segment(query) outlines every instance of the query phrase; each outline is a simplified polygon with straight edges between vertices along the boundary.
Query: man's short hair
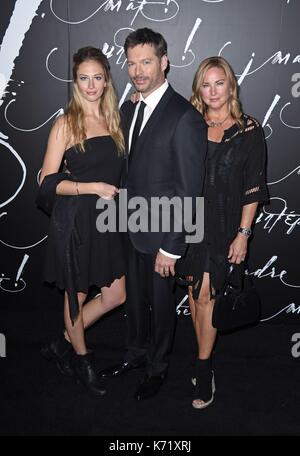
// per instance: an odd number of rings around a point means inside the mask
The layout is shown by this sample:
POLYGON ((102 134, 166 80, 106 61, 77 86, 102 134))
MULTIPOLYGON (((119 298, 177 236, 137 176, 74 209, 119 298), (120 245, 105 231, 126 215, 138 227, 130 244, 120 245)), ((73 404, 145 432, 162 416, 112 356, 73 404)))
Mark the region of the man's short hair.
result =
POLYGON ((124 46, 126 57, 129 48, 133 48, 138 45, 148 44, 153 46, 157 57, 161 58, 165 55, 167 55, 167 44, 165 40, 161 34, 152 30, 148 28, 141 28, 129 34, 126 39, 124 46))

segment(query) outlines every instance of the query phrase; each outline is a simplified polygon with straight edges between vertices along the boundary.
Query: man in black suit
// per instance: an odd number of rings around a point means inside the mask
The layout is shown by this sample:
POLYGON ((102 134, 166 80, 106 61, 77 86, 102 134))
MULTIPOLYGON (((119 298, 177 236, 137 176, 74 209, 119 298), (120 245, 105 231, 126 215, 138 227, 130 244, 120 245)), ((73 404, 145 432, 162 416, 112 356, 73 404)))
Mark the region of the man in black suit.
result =
MULTIPOLYGON (((127 58, 129 76, 140 96, 139 102, 135 104, 128 100, 122 107, 122 116, 124 124, 128 155, 127 166, 127 183, 128 199, 138 196, 144 198, 149 204, 148 212, 149 218, 156 216, 149 205, 152 197, 194 197, 201 196, 204 176, 207 135, 206 125, 200 113, 186 100, 174 91, 165 78, 165 72, 168 66, 167 45, 162 35, 147 28, 134 31, 127 37, 124 48, 127 58)), ((184 232, 176 232, 172 227, 174 220, 171 216, 171 230, 164 233, 161 226, 158 232, 151 231, 129 232, 127 249, 128 261, 126 314, 128 326, 128 346, 123 362, 99 373, 104 377, 118 376, 134 368, 146 366, 146 375, 140 384, 135 394, 136 399, 141 400, 152 396, 158 392, 166 376, 168 365, 168 355, 170 351, 174 334, 176 315, 175 303, 173 294, 174 280, 174 268, 177 259, 184 255, 186 248, 184 232)))

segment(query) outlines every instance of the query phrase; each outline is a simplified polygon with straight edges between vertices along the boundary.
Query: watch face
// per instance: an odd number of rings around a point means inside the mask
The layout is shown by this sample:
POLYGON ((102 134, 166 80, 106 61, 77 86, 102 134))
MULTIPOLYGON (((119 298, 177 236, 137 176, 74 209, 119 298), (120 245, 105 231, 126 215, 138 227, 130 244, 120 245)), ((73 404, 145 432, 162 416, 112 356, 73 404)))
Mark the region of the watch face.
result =
POLYGON ((241 228, 241 227, 237 230, 241 233, 247 236, 250 236, 252 234, 252 230, 247 228, 241 228))

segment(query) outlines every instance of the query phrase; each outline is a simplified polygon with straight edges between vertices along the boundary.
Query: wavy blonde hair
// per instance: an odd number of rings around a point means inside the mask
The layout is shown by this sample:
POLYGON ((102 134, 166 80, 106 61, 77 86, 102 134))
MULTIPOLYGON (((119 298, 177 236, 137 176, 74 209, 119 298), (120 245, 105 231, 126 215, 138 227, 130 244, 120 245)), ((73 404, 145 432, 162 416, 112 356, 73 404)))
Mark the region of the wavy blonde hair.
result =
POLYGON ((85 118, 82 100, 77 84, 77 72, 81 63, 88 61, 96 61, 101 65, 104 71, 106 86, 99 101, 99 113, 104 116, 107 126, 109 132, 116 144, 119 153, 124 153, 125 147, 125 143, 121 125, 120 116, 116 94, 113 84, 108 59, 99 49, 92 47, 83 47, 76 52, 73 57, 73 90, 72 97, 68 105, 65 115, 65 124, 67 131, 68 143, 74 143, 83 153, 85 150, 86 131, 85 122, 85 118))
POLYGON ((230 114, 234 120, 239 125, 240 129, 244 129, 243 114, 238 94, 238 84, 233 70, 228 62, 223 57, 217 56, 213 56, 203 60, 199 66, 194 77, 192 88, 192 94, 190 101, 195 108, 205 117, 208 108, 202 98, 200 89, 206 73, 209 69, 217 67, 223 70, 229 83, 231 91, 231 95, 229 99, 229 106, 230 114))

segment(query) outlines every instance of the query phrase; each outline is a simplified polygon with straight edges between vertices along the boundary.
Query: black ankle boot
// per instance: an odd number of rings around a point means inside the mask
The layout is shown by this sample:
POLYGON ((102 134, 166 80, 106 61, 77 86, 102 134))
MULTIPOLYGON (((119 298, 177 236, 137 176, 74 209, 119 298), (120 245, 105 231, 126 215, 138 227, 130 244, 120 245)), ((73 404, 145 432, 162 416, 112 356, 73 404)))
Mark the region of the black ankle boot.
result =
POLYGON ((98 380, 96 373, 95 365, 93 353, 90 352, 84 355, 80 355, 76 354, 74 357, 74 371, 76 382, 81 384, 91 393, 96 396, 101 396, 105 394, 106 390, 102 383, 98 380))
POLYGON ((192 380, 194 386, 194 390, 192 406, 197 409, 202 409, 207 407, 213 402, 214 398, 215 390, 214 373, 211 367, 211 358, 203 360, 201 359, 197 359, 195 365, 195 374, 192 380))
POLYGON ((62 374, 70 376, 73 376, 74 372, 72 365, 72 358, 74 351, 72 345, 65 339, 64 334, 57 339, 51 342, 41 349, 41 354, 48 360, 53 360, 62 374))

